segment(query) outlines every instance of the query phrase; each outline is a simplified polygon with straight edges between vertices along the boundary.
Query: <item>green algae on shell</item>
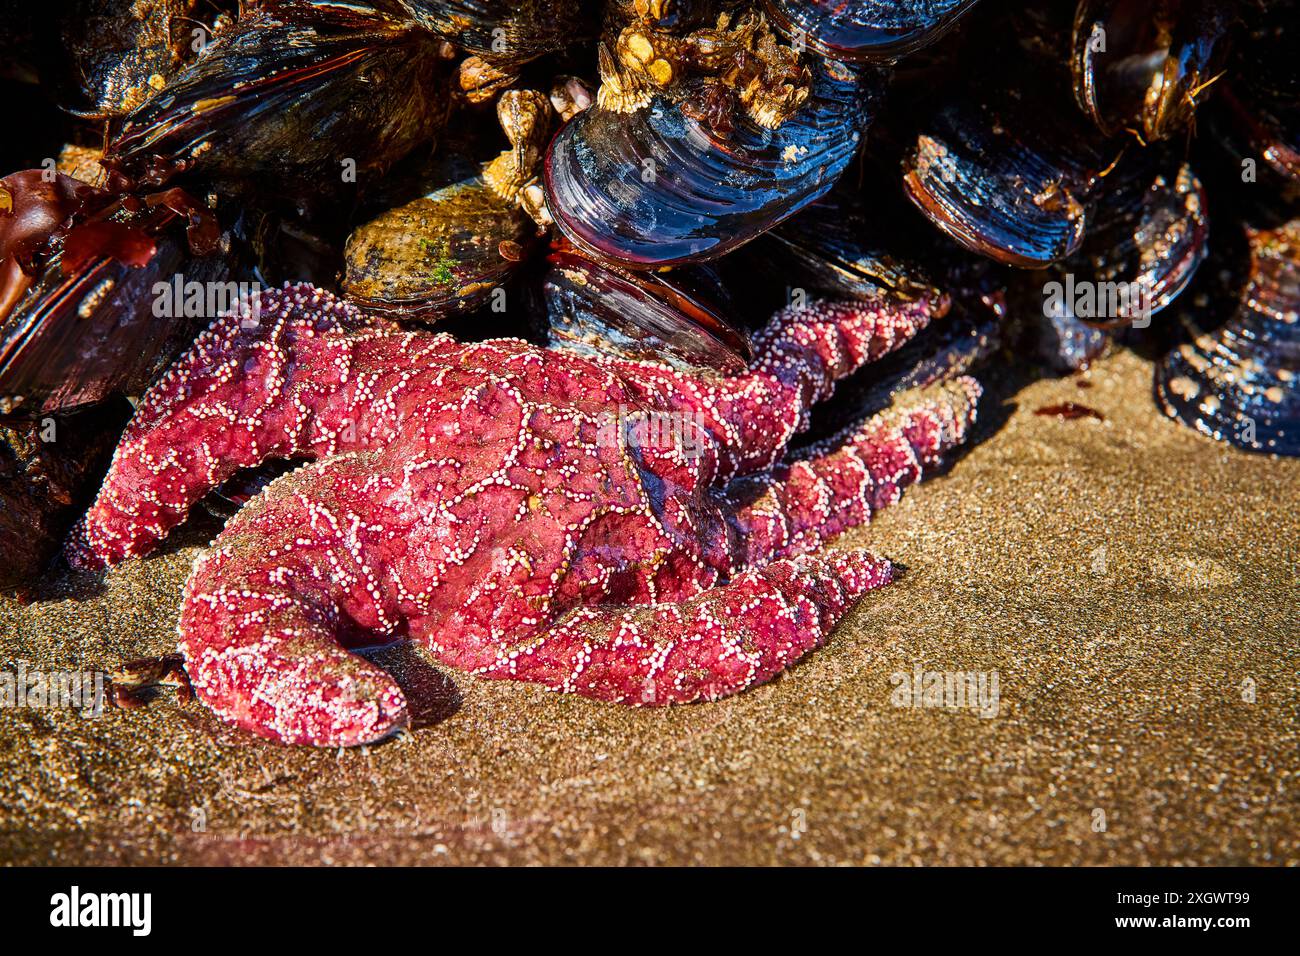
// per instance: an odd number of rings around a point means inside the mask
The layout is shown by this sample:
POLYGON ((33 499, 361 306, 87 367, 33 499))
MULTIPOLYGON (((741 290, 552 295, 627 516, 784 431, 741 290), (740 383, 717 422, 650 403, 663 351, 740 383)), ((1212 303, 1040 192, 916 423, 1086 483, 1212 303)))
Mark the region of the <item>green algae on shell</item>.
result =
POLYGON ((356 229, 346 242, 343 290, 348 298, 367 310, 397 316, 426 319, 469 311, 482 305, 508 277, 535 231, 533 222, 515 204, 497 196, 480 178, 474 177, 439 188, 386 211, 356 229))

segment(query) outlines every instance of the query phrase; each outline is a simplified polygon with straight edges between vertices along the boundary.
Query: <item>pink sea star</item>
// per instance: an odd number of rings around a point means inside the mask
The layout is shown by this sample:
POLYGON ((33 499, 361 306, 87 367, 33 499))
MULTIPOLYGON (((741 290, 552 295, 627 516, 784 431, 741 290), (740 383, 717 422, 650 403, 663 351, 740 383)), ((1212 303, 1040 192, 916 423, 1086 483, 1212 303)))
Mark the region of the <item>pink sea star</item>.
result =
POLYGON ((488 677, 526 680, 604 700, 657 704, 717 698, 769 679, 820 643, 861 594, 890 580, 891 565, 860 550, 812 553, 826 539, 864 521, 964 438, 975 416, 979 385, 967 377, 924 391, 832 442, 790 455, 787 442, 807 424, 809 405, 831 393, 834 381, 906 341, 941 307, 927 300, 824 304, 779 314, 759 336, 750 373, 732 378, 693 377, 653 363, 589 359, 508 338, 473 344, 386 324, 309 285, 261 294, 259 306, 216 322, 143 400, 69 554, 82 562, 112 563, 147 551, 181 521, 193 503, 240 468, 279 456, 318 459, 272 483, 232 519, 195 566, 183 594, 179 643, 197 694, 217 715, 284 742, 347 745, 376 740, 407 722, 406 699, 388 674, 348 648, 410 635, 445 663, 488 677))

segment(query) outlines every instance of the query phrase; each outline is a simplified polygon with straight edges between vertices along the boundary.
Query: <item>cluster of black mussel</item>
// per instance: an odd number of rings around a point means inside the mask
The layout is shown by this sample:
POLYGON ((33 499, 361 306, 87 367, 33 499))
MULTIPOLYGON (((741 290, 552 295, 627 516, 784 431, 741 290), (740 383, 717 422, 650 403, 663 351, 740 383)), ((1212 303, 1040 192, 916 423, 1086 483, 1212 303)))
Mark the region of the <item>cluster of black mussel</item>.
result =
POLYGON ((1155 400, 1165 412, 1211 437, 1263 453, 1300 454, 1300 0, 1039 0, 1025 5, 975 0, 78 0, 6 11, 0 43, 0 88, 6 108, 0 205, 0 587, 16 587, 42 569, 102 472, 134 399, 214 315, 210 291, 307 279, 399 321, 439 324, 464 337, 516 335, 727 374, 747 363, 749 331, 776 307, 807 297, 942 294, 950 311, 883 369, 848 387, 843 414, 977 364, 1001 363, 988 382, 1079 368, 1120 343, 1153 359, 1155 400), (1106 286, 1141 291, 1120 306, 1100 304, 1106 286))

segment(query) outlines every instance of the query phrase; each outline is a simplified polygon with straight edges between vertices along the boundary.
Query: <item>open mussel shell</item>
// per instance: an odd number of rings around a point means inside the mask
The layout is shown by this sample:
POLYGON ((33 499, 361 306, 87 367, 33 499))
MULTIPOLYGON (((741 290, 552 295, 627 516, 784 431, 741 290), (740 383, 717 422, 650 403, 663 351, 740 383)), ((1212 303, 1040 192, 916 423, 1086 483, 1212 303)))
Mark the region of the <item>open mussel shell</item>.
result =
POLYGON ((746 369, 752 356, 747 335, 725 319, 726 299, 721 283, 708 266, 685 267, 667 272, 636 272, 597 262, 561 242, 549 253, 543 287, 549 321, 549 343, 588 355, 614 355, 634 360, 661 362, 680 369, 736 375, 746 369))
POLYGON ((823 60, 814 64, 814 87, 807 103, 789 120, 774 130, 765 130, 740 117, 725 136, 684 115, 681 107, 660 96, 630 115, 597 108, 586 110, 562 128, 550 147, 544 164, 546 205, 565 237, 586 254, 639 269, 707 260, 726 254, 786 219, 829 190, 852 159, 867 121, 874 75, 823 60))
POLYGON ((180 227, 182 216, 162 205, 134 212, 120 205, 105 212, 101 220, 76 227, 41 271, 28 282, 15 272, 5 280, 22 282, 24 290, 0 321, 0 413, 40 414, 99 401, 116 392, 138 395, 216 313, 238 295, 225 255, 194 256, 180 227), (230 293, 220 304, 208 309, 207 294, 198 306, 191 295, 196 288, 230 293), (80 243, 77 263, 69 263, 69 242, 80 243), (103 246, 102 252, 84 251, 86 243, 103 246))
POLYGON ((1199 296, 1182 314, 1189 339, 1168 353, 1156 366, 1155 395, 1163 411, 1202 433, 1244 449, 1293 456, 1300 455, 1300 219, 1293 219, 1278 230, 1248 231, 1250 263, 1243 282, 1236 288, 1236 308, 1223 323, 1223 294, 1199 296))
POLYGON ((436 189, 386 211, 355 229, 345 247, 344 295, 364 309, 393 316, 429 320, 478 308, 509 278, 535 237, 535 224, 516 204, 499 197, 477 175, 436 189))
POLYGON ((599 21, 581 0, 396 0, 411 18, 422 26, 446 38, 461 48, 498 64, 517 65, 587 38, 592 21, 599 21))
POLYGON ((1178 0, 1154 5, 1144 0, 1081 0, 1077 8, 1073 37, 1072 64, 1076 100, 1101 131, 1109 136, 1127 129, 1140 132, 1147 143, 1168 138, 1191 122, 1199 102, 1224 68, 1231 29, 1230 5, 1214 0, 1178 0))
POLYGON ((249 13, 151 99, 127 116, 106 152, 106 164, 142 182, 158 181, 179 170, 268 195, 313 196, 387 166, 433 135, 445 117, 449 96, 448 83, 440 81, 437 41, 413 25, 357 4, 282 4, 249 13))
POLYGON ((791 40, 804 42, 809 47, 826 56, 845 61, 890 61, 932 43, 953 27, 961 16, 975 6, 977 0, 905 0, 765 0, 764 7, 774 24, 791 40))

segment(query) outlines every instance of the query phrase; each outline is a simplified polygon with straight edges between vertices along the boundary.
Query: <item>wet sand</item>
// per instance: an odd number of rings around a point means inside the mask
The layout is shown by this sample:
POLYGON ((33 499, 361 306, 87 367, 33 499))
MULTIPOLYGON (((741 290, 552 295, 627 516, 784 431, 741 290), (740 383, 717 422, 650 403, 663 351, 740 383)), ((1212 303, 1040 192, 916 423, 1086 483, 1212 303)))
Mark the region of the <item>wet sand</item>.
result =
MULTIPOLYGON (((842 543, 866 544, 907 568, 900 582, 868 596, 822 649, 776 682, 725 702, 667 710, 632 710, 470 677, 426 663, 410 648, 384 652, 421 713, 413 734, 379 746, 340 753, 275 746, 221 726, 198 703, 179 704, 169 691, 145 707, 87 719, 65 711, 0 709, 0 863, 301 863, 1282 864, 1300 861, 1299 462, 1248 455, 1208 441, 1158 415, 1150 400, 1150 365, 1124 353, 1094 367, 1083 390, 1071 379, 1036 382, 984 412, 983 443, 842 543), (896 674, 923 671, 997 672, 998 715, 984 718, 972 710, 895 705, 896 674), (1106 421, 1038 416, 1033 410, 1068 400, 1098 409, 1106 421)), ((38 669, 111 669, 126 659, 172 651, 176 600, 191 563, 216 526, 200 520, 162 554, 118 568, 105 578, 69 576, 45 582, 27 607, 0 599, 0 664, 38 669)))

